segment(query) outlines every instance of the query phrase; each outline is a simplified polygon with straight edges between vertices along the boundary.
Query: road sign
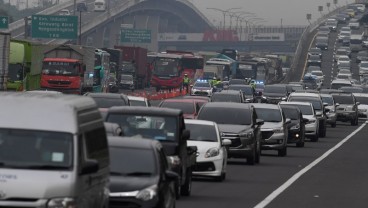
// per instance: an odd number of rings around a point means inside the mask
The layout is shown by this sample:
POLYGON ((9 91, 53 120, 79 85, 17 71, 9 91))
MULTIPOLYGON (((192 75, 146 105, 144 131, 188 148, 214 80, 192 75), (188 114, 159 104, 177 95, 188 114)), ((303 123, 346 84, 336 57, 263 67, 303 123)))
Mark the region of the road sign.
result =
POLYGON ((9 24, 9 20, 7 16, 0 16, 0 29, 8 29, 9 24))
POLYGON ((63 39, 77 39, 78 35, 78 16, 61 16, 41 15, 32 15, 32 38, 40 38, 63 39))
POLYGON ((139 29, 134 29, 124 28, 122 29, 121 30, 121 37, 120 41, 123 43, 151 43, 151 30, 139 29))

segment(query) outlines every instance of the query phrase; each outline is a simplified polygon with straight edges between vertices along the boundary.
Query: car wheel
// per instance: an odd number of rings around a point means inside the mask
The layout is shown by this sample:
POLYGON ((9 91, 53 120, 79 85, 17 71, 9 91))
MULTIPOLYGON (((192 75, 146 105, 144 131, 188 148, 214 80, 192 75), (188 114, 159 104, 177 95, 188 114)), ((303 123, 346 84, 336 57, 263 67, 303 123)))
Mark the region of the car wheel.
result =
POLYGON ((284 149, 278 150, 278 156, 283 157, 287 155, 287 147, 282 148, 284 149))
POLYGON ((256 147, 253 145, 252 151, 252 155, 246 158, 246 161, 248 165, 255 165, 256 161, 256 147))
POLYGON ((191 168, 188 168, 187 171, 185 182, 185 183, 181 188, 181 195, 186 196, 190 196, 191 192, 192 180, 192 173, 191 168))
POLYGON ((257 149, 256 153, 255 162, 259 164, 260 162, 261 153, 260 142, 258 142, 257 145, 257 149))

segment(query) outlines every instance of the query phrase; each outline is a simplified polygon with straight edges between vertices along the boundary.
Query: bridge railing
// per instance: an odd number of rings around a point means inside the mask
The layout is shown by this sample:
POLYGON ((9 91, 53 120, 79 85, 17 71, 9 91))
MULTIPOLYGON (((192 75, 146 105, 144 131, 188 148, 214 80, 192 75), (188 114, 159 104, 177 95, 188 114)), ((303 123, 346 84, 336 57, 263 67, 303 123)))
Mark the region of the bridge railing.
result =
POLYGON ((347 8, 344 5, 343 7, 339 7, 327 14, 321 17, 314 22, 309 25, 304 31, 298 43, 298 44, 291 66, 291 73, 288 73, 284 80, 284 82, 290 81, 291 78, 296 76, 298 71, 296 70, 301 70, 304 60, 306 58, 301 56, 306 53, 308 51, 311 41, 313 41, 314 33, 315 31, 325 20, 334 15, 347 8))

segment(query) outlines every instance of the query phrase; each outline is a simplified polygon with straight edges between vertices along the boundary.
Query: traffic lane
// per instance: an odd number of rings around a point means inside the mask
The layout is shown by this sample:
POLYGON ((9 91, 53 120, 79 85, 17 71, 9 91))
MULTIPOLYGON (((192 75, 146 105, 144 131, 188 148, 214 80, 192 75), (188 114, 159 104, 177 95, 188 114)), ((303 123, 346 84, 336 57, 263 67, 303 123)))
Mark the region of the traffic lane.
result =
MULTIPOLYGON (((305 148, 297 148, 293 145, 288 146, 288 155, 285 157, 277 157, 276 151, 262 151, 261 161, 259 165, 249 166, 245 164, 245 159, 230 159, 228 163, 226 180, 221 183, 205 180, 195 180, 192 185, 192 195, 189 197, 184 197, 177 202, 177 207, 181 208, 192 207, 190 208, 217 207, 253 207, 261 201, 296 173, 309 164, 343 139, 357 127, 351 126, 346 123, 339 123, 338 128, 328 128, 326 138, 320 138, 318 142, 306 142, 305 148)), ((290 207, 289 203, 286 207, 290 207)))
MULTIPOLYGON (((366 148, 368 144, 367 136, 368 132, 368 126, 366 126, 349 140, 336 150, 324 160, 318 164, 305 174, 271 203, 268 207, 272 208, 287 207, 291 205, 294 207, 312 207, 316 208, 337 207, 367 207, 368 196, 367 192, 368 182, 367 178, 368 172, 367 160, 368 156, 368 152, 366 148)), ((339 128, 342 134, 345 128, 339 128)))

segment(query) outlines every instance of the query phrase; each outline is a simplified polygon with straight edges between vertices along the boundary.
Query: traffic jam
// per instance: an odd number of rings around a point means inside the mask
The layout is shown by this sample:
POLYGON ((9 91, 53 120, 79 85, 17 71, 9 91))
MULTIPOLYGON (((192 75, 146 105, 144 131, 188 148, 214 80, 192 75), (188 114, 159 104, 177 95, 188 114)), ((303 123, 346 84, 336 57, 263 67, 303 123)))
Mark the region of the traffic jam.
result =
MULTIPOLYGON (((0 149, 0 207, 96 208, 141 207, 189 207, 183 203, 196 196, 192 188, 204 180, 211 189, 228 182, 228 176, 234 174, 232 167, 248 171, 269 158, 280 160, 292 157, 294 152, 301 150, 310 151, 334 129, 361 125, 368 117, 368 25, 364 24, 365 5, 351 4, 344 10, 328 19, 320 25, 308 52, 300 81, 288 82, 289 69, 284 62, 289 58, 281 55, 262 53, 251 54, 227 48, 219 52, 208 53, 168 50, 164 52, 148 52, 145 48, 125 46, 97 49, 92 47, 73 45, 47 45, 25 40, 10 40, 8 78, 2 80, 8 92, 1 92, 0 149)), ((273 166, 268 161, 264 167, 273 166)))

